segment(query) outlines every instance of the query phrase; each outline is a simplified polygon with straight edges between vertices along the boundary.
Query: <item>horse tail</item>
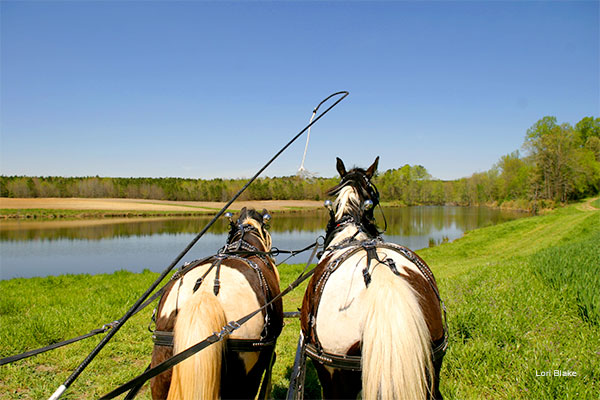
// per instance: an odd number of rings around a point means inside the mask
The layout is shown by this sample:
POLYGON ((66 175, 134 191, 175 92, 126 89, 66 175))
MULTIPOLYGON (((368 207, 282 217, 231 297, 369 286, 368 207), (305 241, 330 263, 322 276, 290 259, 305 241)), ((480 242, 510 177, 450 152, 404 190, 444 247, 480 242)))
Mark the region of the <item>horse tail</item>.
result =
POLYGON ((429 331, 419 304, 418 295, 406 280, 393 274, 391 270, 381 263, 372 271, 372 278, 365 295, 365 309, 362 342, 362 399, 425 399, 431 392, 431 374, 433 370, 431 358, 431 344, 429 331))
MULTIPOLYGON (((219 341, 202 350, 174 367, 168 396, 168 400, 177 399, 217 399, 219 396, 222 356, 224 341, 219 341)), ((179 311, 174 329, 174 355, 194 345, 212 334, 216 331, 220 331, 227 322, 224 310, 216 296, 209 292, 201 291, 190 298, 179 311)))

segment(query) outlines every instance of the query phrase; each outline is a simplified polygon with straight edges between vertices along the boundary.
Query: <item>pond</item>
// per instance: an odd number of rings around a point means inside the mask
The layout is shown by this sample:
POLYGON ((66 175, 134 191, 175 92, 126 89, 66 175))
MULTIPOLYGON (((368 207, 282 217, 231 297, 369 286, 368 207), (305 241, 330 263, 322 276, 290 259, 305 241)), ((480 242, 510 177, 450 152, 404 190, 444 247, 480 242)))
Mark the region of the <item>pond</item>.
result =
MULTIPOLYGON (((0 278, 4 280, 19 277, 31 277, 66 274, 87 274, 110 273, 122 269, 137 272, 147 269, 158 272, 163 271, 207 223, 212 217, 196 217, 192 218, 165 218, 119 219, 65 221, 3 221, 0 225, 0 278)), ((446 241, 452 241, 462 236, 466 231, 522 217, 529 214, 481 207, 419 206, 400 208, 385 208, 384 212, 388 227, 383 239, 417 250, 446 241)), ((324 209, 294 213, 274 214, 271 224, 272 244, 281 249, 299 249, 313 243, 316 237, 323 234, 329 216, 324 209)), ((215 253, 226 242, 227 222, 223 217, 203 236, 182 261, 191 261, 215 253)), ((308 252, 291 259, 287 263, 298 263, 307 262, 308 252)), ((376 216, 381 229, 384 224, 382 216, 377 209, 376 216)), ((280 255, 278 261, 284 260, 285 255, 280 255)))

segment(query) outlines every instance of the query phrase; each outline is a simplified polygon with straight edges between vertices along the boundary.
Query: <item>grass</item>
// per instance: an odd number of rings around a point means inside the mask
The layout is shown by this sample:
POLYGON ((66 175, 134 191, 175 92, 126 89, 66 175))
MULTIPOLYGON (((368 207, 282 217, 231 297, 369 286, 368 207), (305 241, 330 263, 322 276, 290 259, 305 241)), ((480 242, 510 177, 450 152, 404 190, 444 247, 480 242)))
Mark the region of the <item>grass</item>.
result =
POLYGON ((573 303, 578 310, 583 320, 600 326, 600 245, 600 230, 591 233, 589 238, 542 250, 533 256, 531 261, 535 273, 546 283, 554 289, 559 292, 564 301, 573 303))
MULTIPOLYGON (((115 218, 159 217, 185 217, 194 216, 215 215, 221 208, 204 207, 188 205, 176 205, 178 206, 191 208, 189 211, 151 211, 129 210, 84 210, 62 209, 12 209, 0 208, 0 219, 52 220, 57 219, 65 220, 88 219, 115 218)), ((314 211, 316 208, 304 207, 294 207, 290 206, 279 210, 268 210, 272 214, 292 213, 299 212, 314 211)), ((228 209, 225 211, 238 212, 238 209, 228 209)), ((157 203, 149 203, 152 204, 163 204, 157 203)))
MULTIPOLYGON (((435 273, 447 308, 450 328, 450 347, 444 361, 441 389, 446 399, 596 399, 600 390, 600 329, 593 315, 597 315, 598 284, 593 282, 599 263, 597 246, 600 229, 600 211, 584 211, 571 206, 541 216, 524 218, 468 232, 461 240, 418 251, 435 273), (575 371, 576 377, 537 376, 548 370, 575 371)), ((140 274, 123 272, 107 275, 69 275, 45 278, 17 279, 0 282, 0 358, 84 333, 121 316, 157 275, 147 271, 140 274)), ((127 323, 66 394, 65 398, 95 398, 142 372, 149 361, 152 347, 147 327, 152 310, 145 310, 127 323)), ((98 341, 98 337, 0 368, 0 397, 11 399, 48 397, 66 378, 98 341)), ((273 380, 275 398, 284 398, 298 337, 299 320, 288 320, 278 344, 273 380)), ((295 311, 300 305, 305 285, 290 294, 284 301, 286 311, 295 311)), ((299 265, 285 265, 280 267, 283 286, 292 281, 303 268, 299 265)), ((307 398, 319 397, 319 386, 313 369, 309 367, 307 382, 307 398)), ((150 398, 146 385, 140 398, 150 398)))

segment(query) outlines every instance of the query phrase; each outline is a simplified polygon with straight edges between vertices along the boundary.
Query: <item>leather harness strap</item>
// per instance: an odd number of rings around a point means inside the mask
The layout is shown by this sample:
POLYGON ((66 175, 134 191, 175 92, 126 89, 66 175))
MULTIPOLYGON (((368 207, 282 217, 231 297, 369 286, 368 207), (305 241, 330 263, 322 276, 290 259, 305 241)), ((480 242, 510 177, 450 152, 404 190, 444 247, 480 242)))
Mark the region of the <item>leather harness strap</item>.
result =
MULTIPOLYGON (((322 364, 334 368, 355 371, 361 371, 361 356, 346 355, 331 353, 318 349, 313 343, 307 343, 305 346, 305 352, 310 358, 322 364)), ((432 357, 434 362, 444 357, 446 351, 448 346, 448 338, 446 334, 443 337, 432 343, 432 357)))
POLYGON ((312 359, 320 363, 334 368, 355 371, 361 371, 361 356, 352 356, 330 353, 320 350, 312 343, 306 343, 305 350, 306 354, 312 359))
MULTIPOLYGON (((266 348, 271 348, 275 346, 275 340, 240 339, 232 338, 228 338, 226 342, 226 349, 230 351, 241 352, 253 352, 260 351, 266 348)), ((170 331, 154 331, 152 338, 155 345, 169 347, 174 347, 174 333, 170 331)))
MULTIPOLYGON (((265 253, 259 251, 256 247, 243 240, 244 234, 253 233, 253 228, 246 230, 241 224, 242 234, 240 239, 225 246, 215 255, 191 262, 186 264, 174 274, 171 280, 183 279, 187 273, 199 266, 204 265, 211 262, 211 264, 201 277, 197 279, 193 288, 193 292, 197 291, 212 269, 216 269, 213 287, 213 292, 216 297, 219 293, 220 289, 220 271, 223 262, 228 259, 239 261, 245 264, 254 271, 257 275, 260 287, 265 297, 265 301, 268 303, 272 297, 272 293, 259 265, 254 261, 248 258, 238 256, 236 253, 241 249, 251 252, 265 253)), ((275 344, 275 338, 269 338, 269 313, 265 310, 262 311, 265 321, 263 331, 260 339, 228 339, 227 344, 227 349, 231 351, 246 352, 260 351, 265 348, 272 348, 275 344)), ((160 346, 173 347, 173 332, 167 331, 158 331, 154 330, 152 338, 154 344, 160 346)), ((270 260, 263 254, 256 254, 266 267, 270 268, 270 260)), ((273 309, 271 304, 268 309, 273 309)))
MULTIPOLYGON (((380 238, 359 241, 353 240, 335 246, 327 251, 333 252, 347 248, 344 252, 332 262, 328 264, 323 273, 314 286, 314 305, 319 303, 326 283, 332 273, 336 271, 343 262, 355 254, 363 250, 367 253, 367 264, 362 273, 367 288, 371 280, 369 269, 373 259, 382 264, 387 265, 395 275, 400 276, 395 263, 391 258, 380 259, 377 253, 377 249, 387 249, 399 253, 416 266, 430 285, 442 307, 444 327, 444 336, 432 343, 432 356, 434 361, 443 357, 448 346, 448 330, 446 316, 446 308, 437 288, 437 284, 431 270, 423 260, 411 250, 403 246, 385 242, 380 238)), ((322 364, 340 369, 356 371, 361 371, 361 356, 353 356, 325 352, 317 336, 316 324, 318 306, 310 315, 308 338, 305 347, 306 354, 312 359, 322 364)))

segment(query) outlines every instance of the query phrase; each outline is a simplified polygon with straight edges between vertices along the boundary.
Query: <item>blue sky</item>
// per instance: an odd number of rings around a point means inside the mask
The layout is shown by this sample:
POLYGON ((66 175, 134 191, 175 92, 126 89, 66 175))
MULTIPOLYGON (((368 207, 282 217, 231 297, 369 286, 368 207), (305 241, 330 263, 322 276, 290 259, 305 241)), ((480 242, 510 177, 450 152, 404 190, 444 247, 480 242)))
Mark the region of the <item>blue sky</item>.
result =
MULTIPOLYGON (((501 156, 521 148, 526 130, 544 115, 555 115, 559 122, 575 123, 585 116, 600 115, 599 2, 490 1, 446 2, 168 2, 152 1, 13 2, 1 0, 0 173, 5 175, 233 177, 249 177, 309 121, 313 106, 333 91, 348 90, 351 95, 313 128, 305 168, 322 176, 335 176, 335 156, 343 157, 347 165, 367 166, 379 154, 381 170, 420 163, 436 178, 451 180, 489 169, 501 156)), ((269 176, 291 175, 297 171, 305 144, 302 138, 264 173, 269 176)))

